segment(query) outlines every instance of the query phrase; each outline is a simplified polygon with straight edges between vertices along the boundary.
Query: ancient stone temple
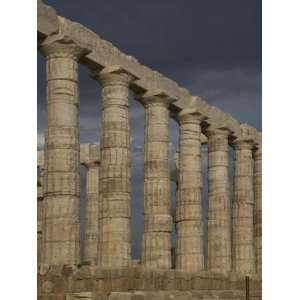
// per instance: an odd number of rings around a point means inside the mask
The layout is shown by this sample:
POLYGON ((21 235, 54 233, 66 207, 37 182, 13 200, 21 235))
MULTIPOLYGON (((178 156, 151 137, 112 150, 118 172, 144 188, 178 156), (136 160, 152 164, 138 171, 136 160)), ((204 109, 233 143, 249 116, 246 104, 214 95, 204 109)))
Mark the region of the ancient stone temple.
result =
POLYGON ((37 200, 38 212, 37 242, 38 246, 38 300, 104 299, 108 300, 151 299, 261 299, 261 183, 261 133, 249 125, 240 123, 231 116, 217 108, 210 105, 199 96, 195 96, 172 80, 145 66, 132 57, 125 54, 84 26, 58 15, 54 9, 38 0, 38 49, 44 55, 47 73, 47 121, 44 150, 38 152, 38 167, 39 171, 37 200), (144 221, 140 261, 133 260, 131 253, 132 238, 131 227, 131 167, 129 109, 128 97, 130 89, 135 95, 135 99, 142 104, 145 114, 144 143, 144 179, 143 187, 144 221), (91 78, 99 83, 99 99, 102 92, 102 104, 100 140, 93 143, 80 145, 79 134, 79 100, 78 64, 83 64, 90 70, 91 78), (176 208, 173 214, 171 207, 171 180, 168 148, 169 142, 169 122, 172 117, 178 124, 178 148, 175 180, 177 184, 176 208), (86 197, 84 243, 84 260, 80 254, 80 222, 79 215, 80 193, 80 166, 86 167, 86 197), (203 222, 203 180, 208 182, 208 217, 207 234, 203 222), (204 178, 201 169, 201 147, 205 142, 208 148, 208 178, 204 178), (234 182, 229 179, 229 148, 234 152, 234 182), (176 229, 176 249, 171 252, 171 234, 173 225, 176 229))

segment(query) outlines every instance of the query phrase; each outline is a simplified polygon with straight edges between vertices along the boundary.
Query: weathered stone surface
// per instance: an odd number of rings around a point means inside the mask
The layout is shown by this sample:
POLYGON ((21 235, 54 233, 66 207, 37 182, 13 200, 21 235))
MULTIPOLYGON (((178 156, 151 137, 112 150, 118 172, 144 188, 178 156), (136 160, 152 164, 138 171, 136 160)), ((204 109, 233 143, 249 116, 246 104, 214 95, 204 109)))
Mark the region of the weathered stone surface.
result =
POLYGON ((170 181, 169 158, 168 148, 169 142, 169 113, 168 106, 174 99, 168 98, 160 91, 155 91, 144 94, 141 98, 145 108, 145 134, 144 157, 144 228, 142 244, 142 253, 141 262, 144 267, 163 269, 171 268, 171 238, 172 224, 170 196, 170 181))
POLYGON ((262 265, 262 152, 261 143, 255 147, 254 152, 254 196, 255 216, 254 220, 255 232, 255 247, 256 267, 256 271, 261 277, 262 265))
MULTIPOLYGON (((245 279, 240 277, 233 273, 227 275, 205 272, 195 273, 170 270, 152 270, 140 268, 116 269, 102 269, 97 266, 83 266, 79 268, 72 266, 51 266, 46 272, 40 273, 38 279, 40 295, 63 294, 68 294, 72 295, 79 293, 83 296, 89 296, 92 292, 95 299, 107 299, 112 292, 120 298, 123 292, 127 297, 130 292, 132 298, 128 299, 161 299, 154 297, 163 297, 162 299, 171 299, 188 295, 196 298, 203 299, 200 297, 220 297, 220 299, 236 299, 237 295, 244 295, 245 291, 245 279)), ((254 276, 249 282, 250 294, 253 299, 258 299, 260 288, 261 290, 261 282, 254 276)))
POLYGON ((39 263, 41 262, 42 244, 42 232, 43 212, 43 202, 44 194, 43 196, 44 175, 44 151, 38 151, 37 160, 38 173, 37 188, 37 262, 39 263))
POLYGON ((112 292, 109 296, 108 300, 131 300, 132 298, 132 293, 126 292, 112 292))
POLYGON ((230 200, 229 177, 228 169, 229 165, 228 158, 228 130, 224 130, 216 128, 207 128, 208 142, 208 216, 208 270, 212 272, 221 273, 231 272, 231 209, 230 200))
POLYGON ((103 88, 102 93, 103 99, 102 114, 101 139, 100 143, 101 147, 100 183, 99 198, 99 247, 98 264, 106 268, 124 268, 130 266, 131 262, 131 227, 130 223, 131 213, 131 200, 130 183, 131 173, 130 150, 130 138, 128 114, 128 102, 129 84, 137 78, 130 74, 118 67, 107 68, 93 75, 99 80, 103 88))
POLYGON ((38 35, 42 38, 52 34, 58 31, 59 27, 59 24, 56 12, 53 8, 49 6, 44 4, 42 0, 37 0, 37 29, 38 35))
POLYGON ((51 43, 46 39, 43 43, 42 50, 47 59, 47 128, 45 136, 45 178, 43 191, 44 195, 43 236, 43 241, 42 262, 48 264, 56 264, 77 263, 79 259, 79 191, 80 187, 79 160, 79 148, 78 107, 79 103, 78 92, 78 87, 77 60, 84 51, 69 41, 63 41, 51 43))
POLYGON ((91 292, 80 292, 76 293, 68 294, 66 296, 66 300, 74 300, 79 299, 94 300, 95 298, 94 294, 91 292))
POLYGON ((43 211, 43 197, 42 186, 38 186, 37 188, 38 192, 37 201, 37 262, 39 263, 41 262, 42 244, 42 229, 43 211))
POLYGON ((200 128, 201 116, 199 113, 186 113, 184 110, 179 113, 178 120, 180 128, 179 137, 179 155, 178 178, 178 187, 176 207, 176 230, 177 234, 176 247, 176 269, 186 271, 197 272, 204 269, 204 255, 203 232, 202 207, 202 199, 201 194, 202 188, 201 165, 201 126, 200 128))
POLYGON ((235 154, 235 166, 234 189, 233 218, 233 270, 242 275, 249 275, 255 273, 254 229, 254 205, 253 182, 253 165, 252 152, 253 142, 250 138, 246 139, 237 140, 234 142, 235 154))
POLYGON ((98 252, 99 234, 99 209, 100 205, 99 200, 99 177, 100 155, 100 146, 97 144, 85 144, 80 146, 80 155, 81 163, 87 168, 86 181, 86 199, 85 222, 84 262, 85 261, 96 265, 98 252))

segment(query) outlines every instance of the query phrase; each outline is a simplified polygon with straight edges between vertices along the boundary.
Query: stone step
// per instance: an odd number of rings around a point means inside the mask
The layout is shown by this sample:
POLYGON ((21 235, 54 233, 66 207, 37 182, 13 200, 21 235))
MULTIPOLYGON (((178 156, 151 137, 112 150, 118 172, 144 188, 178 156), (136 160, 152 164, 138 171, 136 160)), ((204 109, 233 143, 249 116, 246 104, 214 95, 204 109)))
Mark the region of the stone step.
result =
MULTIPOLYGON (((103 300, 163 300, 246 300, 245 291, 237 290, 234 291, 230 290, 210 290, 194 291, 145 291, 123 292, 113 292, 106 298, 100 299, 103 300)), ((250 295, 250 300, 261 300, 261 291, 252 291, 252 295, 250 295)))

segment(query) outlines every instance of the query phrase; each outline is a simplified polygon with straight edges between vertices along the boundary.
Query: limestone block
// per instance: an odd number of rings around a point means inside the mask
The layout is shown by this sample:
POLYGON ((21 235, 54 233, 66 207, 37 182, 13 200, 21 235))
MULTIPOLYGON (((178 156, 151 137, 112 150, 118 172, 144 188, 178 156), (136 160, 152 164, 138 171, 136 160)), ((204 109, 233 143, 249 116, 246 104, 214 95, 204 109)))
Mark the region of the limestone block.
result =
POLYGON ((131 300, 132 298, 132 294, 128 292, 114 292, 110 293, 110 294, 108 299, 111 300, 131 300))
POLYGON ((92 292, 79 292, 77 293, 73 293, 71 296, 70 300, 81 299, 92 300, 96 299, 95 298, 92 292))
POLYGON ((59 27, 59 25, 56 12, 53 8, 49 6, 44 4, 43 1, 39 0, 37 2, 37 30, 39 35, 43 37, 47 36, 54 33, 58 31, 59 27))

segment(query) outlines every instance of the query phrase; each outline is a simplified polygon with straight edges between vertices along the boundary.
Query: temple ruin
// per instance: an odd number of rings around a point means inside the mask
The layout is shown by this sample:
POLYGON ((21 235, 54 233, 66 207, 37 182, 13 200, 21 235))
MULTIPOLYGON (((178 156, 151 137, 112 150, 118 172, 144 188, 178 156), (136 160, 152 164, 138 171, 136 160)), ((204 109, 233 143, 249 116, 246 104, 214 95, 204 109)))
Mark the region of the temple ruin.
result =
POLYGON ((38 300, 107 299, 111 300, 132 299, 261 299, 261 133, 249 125, 240 123, 230 115, 209 104, 199 96, 195 96, 172 80, 143 65, 134 58, 125 54, 84 26, 58 15, 54 9, 38 0, 38 49, 45 57, 47 68, 47 121, 44 150, 38 152, 38 166, 39 170, 37 204, 38 208, 38 300), (145 112, 144 147, 144 222, 140 263, 131 258, 131 176, 129 110, 128 95, 130 90, 134 92, 136 100, 143 105, 145 112), (91 78, 99 83, 99 96, 102 92, 102 104, 100 141, 90 144, 79 145, 79 127, 78 64, 83 64, 90 70, 91 78), (170 172, 168 149, 170 117, 179 125, 176 179, 177 185, 176 212, 171 213, 170 172), (84 165, 87 170, 85 249, 85 259, 81 261, 79 231, 80 165, 84 165), (201 145, 204 141, 208 146, 208 217, 207 246, 203 237, 202 201, 201 145), (230 189, 228 153, 230 146, 234 151, 234 161, 233 206, 230 202, 230 189), (172 265, 171 234, 173 223, 176 229, 175 265, 172 265), (204 247, 208 249, 206 258, 204 254, 204 247))

